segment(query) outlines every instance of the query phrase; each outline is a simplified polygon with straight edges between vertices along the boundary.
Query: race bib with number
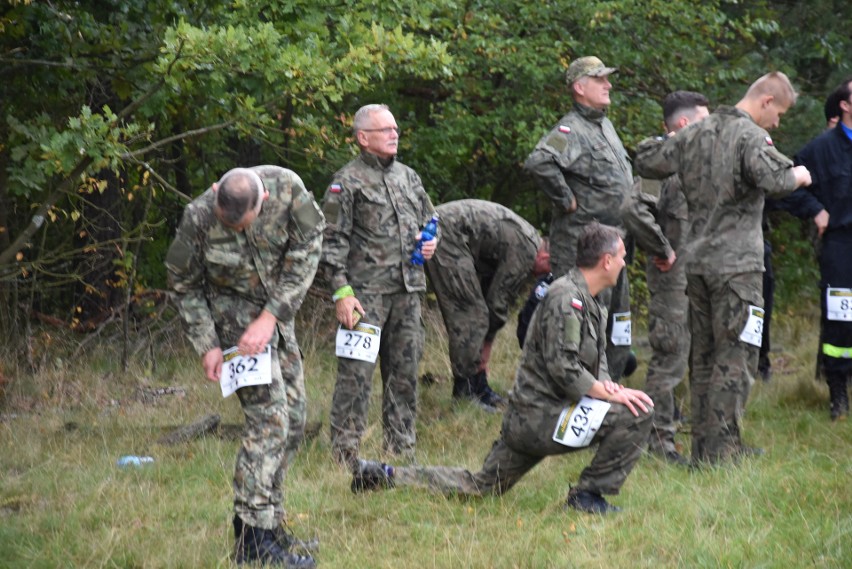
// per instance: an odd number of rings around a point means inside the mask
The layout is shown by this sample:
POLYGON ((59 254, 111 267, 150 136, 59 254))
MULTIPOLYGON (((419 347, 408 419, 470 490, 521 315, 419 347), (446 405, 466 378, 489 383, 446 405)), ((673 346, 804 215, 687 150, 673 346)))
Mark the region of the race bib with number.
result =
POLYGON ((611 407, 610 403, 597 399, 584 396, 575 406, 564 409, 560 415, 552 439, 559 444, 574 448, 580 448, 588 446, 602 423, 606 414, 611 407))
POLYGON ((336 339, 336 356, 365 361, 372 363, 376 361, 379 352, 381 332, 381 328, 373 325, 362 323, 358 323, 354 329, 350 330, 340 326, 338 329, 336 339))
POLYGON ((828 287, 826 291, 827 319, 835 321, 852 321, 852 289, 846 288, 838 288, 828 287))
POLYGON ((241 355, 235 346, 223 352, 224 360, 219 382, 224 399, 243 387, 270 384, 272 380, 271 365, 271 346, 267 345, 263 352, 250 356, 241 355))
POLYGON ((740 340, 754 346, 761 347, 764 321, 764 309, 750 304, 748 319, 739 337, 740 340))
POLYGON ((613 323, 611 337, 611 343, 614 345, 627 346, 631 345, 631 311, 626 311, 628 312, 613 313, 613 323))

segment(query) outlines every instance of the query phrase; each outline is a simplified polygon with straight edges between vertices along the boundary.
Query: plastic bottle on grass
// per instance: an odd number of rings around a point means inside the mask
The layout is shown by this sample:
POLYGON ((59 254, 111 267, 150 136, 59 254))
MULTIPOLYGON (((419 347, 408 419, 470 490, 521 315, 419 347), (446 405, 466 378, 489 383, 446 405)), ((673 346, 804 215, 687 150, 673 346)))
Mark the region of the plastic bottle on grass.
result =
POLYGON ((132 466, 139 467, 146 463, 150 463, 154 462, 154 458, 149 456, 126 455, 119 458, 117 462, 117 466, 124 468, 132 466))

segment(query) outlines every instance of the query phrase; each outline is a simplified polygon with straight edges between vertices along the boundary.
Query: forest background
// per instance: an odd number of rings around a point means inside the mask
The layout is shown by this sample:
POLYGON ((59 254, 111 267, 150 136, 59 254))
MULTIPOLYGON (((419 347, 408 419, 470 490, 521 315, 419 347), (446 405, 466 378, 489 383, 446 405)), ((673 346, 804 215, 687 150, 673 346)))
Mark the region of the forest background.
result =
MULTIPOLYGON (((735 104, 753 79, 775 68, 788 74, 802 95, 773 137, 777 146, 790 156, 823 129, 822 104, 827 93, 852 71, 849 6, 839 0, 803 2, 765 0, 541 2, 507 0, 429 1, 374 0, 202 1, 188 3, 169 0, 3 1, 0 19, 0 332, 11 346, 31 341, 33 318, 87 334, 131 311, 135 319, 157 313, 165 286, 164 255, 186 203, 233 166, 272 163, 295 170, 320 200, 331 175, 355 154, 350 125, 354 111, 364 103, 387 102, 403 130, 399 158, 419 172, 435 204, 468 196, 495 201, 519 212, 546 233, 551 205, 520 167, 540 136, 571 107, 562 74, 571 59, 592 53, 616 68, 610 116, 629 151, 644 137, 661 132, 661 99, 676 88, 706 92, 713 104, 735 104)), ((806 226, 781 215, 774 232, 781 301, 795 298, 817 278, 806 226)), ((640 269, 633 281, 641 304, 643 288, 640 269)))
MULTIPOLYGON (((237 442, 225 435, 169 447, 155 442, 160 435, 212 411, 222 414, 223 434, 240 432, 240 407, 202 379, 165 291, 164 256, 185 205, 232 166, 273 163, 295 170, 319 199, 334 172, 356 153, 351 134, 352 114, 364 103, 387 102, 403 130, 399 158, 419 172, 435 204, 468 196, 495 201, 516 210, 546 233, 551 206, 520 167, 540 136, 571 107, 563 72, 573 58, 593 54, 617 68, 609 115, 630 153, 641 138, 661 132, 662 97, 677 88, 703 91, 715 105, 736 103, 754 78, 777 68, 790 76, 801 96, 772 139, 790 157, 824 128, 823 99, 852 69, 849 0, 662 1, 370 0, 215 1, 139 0, 0 0, 0 338, 0 567, 230 567, 230 481, 237 442), (152 454, 156 462, 139 471, 119 471, 114 460, 125 453, 152 454)), ((775 378, 752 392, 747 424, 748 441, 767 447, 767 457, 736 468, 694 474, 644 457, 615 501, 624 514, 605 521, 561 512, 561 497, 591 456, 587 452, 548 461, 506 497, 465 502, 403 492, 367 497, 350 495, 347 475, 330 467, 326 428, 301 452, 288 481, 287 507, 296 533, 323 539, 319 560, 324 567, 575 567, 846 567, 852 553, 850 425, 828 422, 825 387, 812 381, 819 309, 810 223, 772 214, 777 279, 775 378)), ((421 389, 418 423, 418 459, 476 468, 499 427, 500 417, 452 406, 447 386, 421 389)), ((307 370, 310 423, 323 422, 334 383, 333 318, 328 298, 311 294, 296 323, 307 370)), ((450 369, 440 319, 432 302, 426 304, 427 348, 422 367, 439 377, 450 369)), ((503 393, 510 388, 519 349, 508 329, 495 345, 492 384, 503 393)), ((646 296, 641 259, 631 267, 640 369, 629 381, 640 388, 648 350, 641 331, 646 296)), ((372 427, 363 441, 368 455, 381 457, 381 429, 372 427)), ((370 425, 377 425, 380 390, 375 388, 370 425)))

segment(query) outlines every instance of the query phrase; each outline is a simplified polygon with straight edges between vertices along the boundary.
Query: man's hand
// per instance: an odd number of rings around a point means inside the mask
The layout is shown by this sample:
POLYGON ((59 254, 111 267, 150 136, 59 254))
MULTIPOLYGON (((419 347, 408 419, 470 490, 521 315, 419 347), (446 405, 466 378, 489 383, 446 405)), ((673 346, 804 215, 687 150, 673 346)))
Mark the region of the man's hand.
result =
POLYGON ((828 226, 829 222, 830 216, 826 209, 822 209, 813 219, 815 224, 818 232, 818 236, 821 237, 828 226))
POLYGON ((569 213, 574 213, 577 209, 578 206, 577 201, 575 196, 572 196, 571 205, 570 207, 566 208, 566 212, 569 213))
POLYGON ((674 250, 669 257, 665 259, 660 257, 654 257, 654 264, 659 271, 663 272, 668 272, 673 266, 677 258, 674 250))
MULTIPOLYGON (((421 252, 424 259, 427 260, 431 259, 435 252, 437 247, 438 241, 437 236, 432 239, 421 243, 421 252)), ((422 232, 418 232, 415 240, 420 240, 422 236, 422 232)))
POLYGON ((804 186, 810 186, 812 182, 811 175, 807 168, 804 165, 794 166, 793 171, 796 182, 796 187, 798 188, 804 186))
MULTIPOLYGON (((354 295, 339 299, 335 303, 335 307, 337 320, 346 328, 352 330, 360 319, 353 314, 356 312, 363 316, 365 311, 358 300, 354 295)), ((425 245, 424 247, 424 258, 425 256, 425 245)))
POLYGON ((626 406, 634 416, 639 416, 638 409, 647 414, 654 405, 652 399, 644 392, 630 388, 625 388, 609 396, 607 400, 613 403, 619 403, 626 406))
POLYGON ((254 355, 263 351, 272 338, 277 320, 276 316, 264 309, 258 317, 246 328, 237 345, 241 355, 254 355))
POLYGON ((211 381, 218 382, 220 378, 222 367, 224 362, 222 349, 219 347, 209 350, 202 358, 202 365, 207 378, 211 381))

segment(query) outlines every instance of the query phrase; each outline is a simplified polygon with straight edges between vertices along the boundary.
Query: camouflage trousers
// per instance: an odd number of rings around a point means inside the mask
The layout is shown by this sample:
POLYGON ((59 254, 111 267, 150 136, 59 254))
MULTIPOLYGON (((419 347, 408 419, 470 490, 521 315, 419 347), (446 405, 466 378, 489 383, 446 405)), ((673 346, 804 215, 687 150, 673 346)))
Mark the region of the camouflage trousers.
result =
MULTIPOLYGON (((609 372, 612 379, 617 382, 622 378, 630 353, 631 345, 617 345, 612 342, 613 314, 630 312, 630 302, 629 281, 626 266, 622 271, 615 287, 609 288, 599 293, 597 297, 601 304, 608 310, 606 354, 609 372)), ((576 265, 577 243, 584 226, 576 224, 572 225, 567 222, 572 218, 568 216, 553 220, 550 235, 550 256, 552 273, 555 279, 568 273, 576 265)))
POLYGON ((513 247, 507 249, 507 258, 503 259, 493 274, 487 275, 478 274, 471 254, 444 242, 441 247, 450 251, 439 250, 426 265, 426 270, 432 290, 436 295, 448 336, 450 361, 454 378, 466 379, 480 371, 482 349, 485 342, 492 341, 508 319, 508 313, 530 273, 535 259, 536 250, 531 247, 513 247))
MULTIPOLYGON (((394 480, 396 485, 422 487, 447 495, 501 495, 513 487, 522 477, 547 456, 583 451, 553 442, 552 438, 562 407, 555 407, 546 412, 536 409, 534 413, 521 414, 511 406, 503 420, 501 438, 494 443, 480 470, 474 474, 464 468, 436 466, 395 467, 394 480)), ((597 446, 591 464, 583 470, 575 487, 600 494, 617 494, 641 454, 646 443, 652 422, 653 412, 634 417, 624 405, 614 404, 606 416, 592 444, 597 446)))
MULTIPOLYGON (((357 297, 365 311, 361 322, 381 327, 381 341, 378 359, 383 383, 382 402, 383 447, 386 451, 413 459, 416 441, 417 372, 424 346, 424 332, 421 316, 421 301, 419 293, 399 293, 395 294, 365 294, 357 297)), ((367 420, 375 363, 340 357, 338 361, 338 375, 333 395, 330 416, 332 452, 336 462, 352 467, 356 463, 367 420)))
POLYGON ((648 329, 648 337, 652 352, 648 367, 644 391, 653 399, 655 416, 649 443, 650 450, 661 453, 675 451, 674 437, 676 433, 674 388, 681 383, 687 369, 690 346, 690 333, 688 325, 688 313, 689 301, 685 291, 686 285, 686 276, 681 272, 675 282, 660 286, 653 281, 662 274, 653 266, 648 269, 648 282, 650 294, 648 329))
POLYGON ((739 339, 747 321, 750 305, 762 306, 762 275, 759 271, 736 274, 706 275, 688 275, 689 318, 692 336, 691 372, 692 458, 694 463, 700 462, 717 463, 735 455, 742 449, 741 422, 757 368, 759 348, 739 339))
POLYGON ((283 507, 284 493, 284 481, 287 471, 304 436, 306 417, 306 397, 302 362, 292 323, 279 325, 279 339, 277 349, 273 350, 272 381, 270 385, 241 387, 237 392, 245 417, 245 429, 240 449, 237 456, 233 485, 234 491, 234 511, 247 525, 267 529, 277 528, 286 515, 283 507))

